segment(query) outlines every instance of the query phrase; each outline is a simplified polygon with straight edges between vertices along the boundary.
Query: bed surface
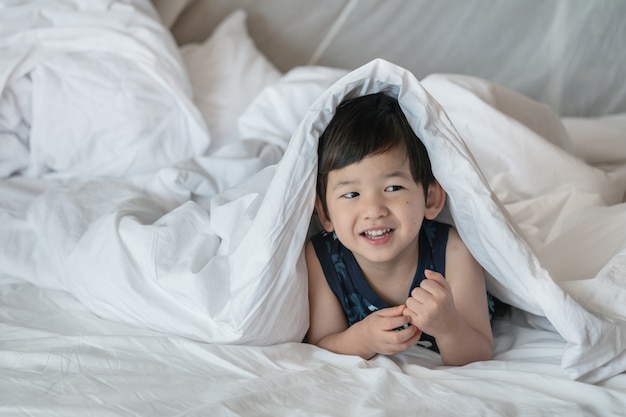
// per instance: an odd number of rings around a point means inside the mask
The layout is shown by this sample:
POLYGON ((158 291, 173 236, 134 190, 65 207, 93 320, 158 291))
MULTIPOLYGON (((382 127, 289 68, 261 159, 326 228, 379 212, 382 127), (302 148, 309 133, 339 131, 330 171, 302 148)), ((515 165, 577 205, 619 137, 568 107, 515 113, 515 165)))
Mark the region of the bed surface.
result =
POLYGON ((169 416, 173 415, 248 416, 384 416, 437 414, 443 416, 620 416, 626 408, 626 87, 626 56, 622 52, 626 3, 610 0, 531 3, 518 0, 500 4, 482 0, 454 2, 348 0, 315 2, 241 1, 58 0, 5 5, 0 17, 0 232, 0 416, 169 416), (494 319, 495 352, 493 360, 457 367, 443 366, 438 355, 419 346, 399 355, 362 360, 301 343, 308 325, 305 267, 300 251, 312 227, 316 139, 342 98, 381 89, 396 96, 430 153, 436 176, 448 193, 447 221, 453 221, 486 272, 488 289, 513 307, 508 315, 494 319))
POLYGON ((0 382, 0 415, 126 416, 209 415, 261 415, 272 416, 315 415, 359 416, 364 415, 420 415, 434 413, 439 415, 522 416, 558 415, 577 416, 616 416, 622 414, 626 392, 626 375, 621 376, 593 386, 564 378, 558 361, 564 341, 553 332, 531 328, 523 319, 495 322, 496 350, 494 360, 458 368, 442 367, 436 354, 420 348, 392 357, 378 357, 370 361, 337 355, 306 344, 288 343, 265 348, 204 344, 99 319, 65 293, 39 289, 27 284, 1 286, 2 378, 0 382))

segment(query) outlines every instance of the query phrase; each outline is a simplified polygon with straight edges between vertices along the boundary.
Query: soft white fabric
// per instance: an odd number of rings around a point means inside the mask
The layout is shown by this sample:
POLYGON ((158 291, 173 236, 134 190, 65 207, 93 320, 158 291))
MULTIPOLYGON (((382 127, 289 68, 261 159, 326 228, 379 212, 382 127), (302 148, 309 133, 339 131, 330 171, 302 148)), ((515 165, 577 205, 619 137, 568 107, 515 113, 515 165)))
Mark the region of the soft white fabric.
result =
POLYGON ((335 354, 307 344, 291 343, 262 347, 207 344, 101 319, 95 316, 67 293, 41 289, 23 283, 19 285, 0 285, 0 415, 125 416, 220 415, 289 417, 294 416, 377 416, 394 417, 407 415, 523 417, 554 415, 576 417, 621 415, 626 406, 626 373, 601 384, 591 385, 566 378, 558 365, 564 343, 557 333, 530 328, 523 320, 495 321, 496 346, 494 360, 461 367, 443 367, 437 354, 417 347, 400 355, 377 357, 369 361, 356 357, 335 354))
POLYGON ((246 27, 246 12, 238 9, 224 19, 209 38, 202 43, 184 45, 180 50, 185 62, 193 89, 193 100, 203 116, 209 128, 212 140, 208 153, 212 153, 217 149, 238 139, 237 119, 252 100, 262 89, 278 80, 281 74, 258 50, 248 34, 246 27))
POLYGON ((298 67, 288 72, 276 82, 263 89, 241 115, 238 122, 239 134, 242 139, 259 139, 277 145, 284 151, 292 134, 306 113, 311 104, 337 80, 346 75, 349 71, 340 69, 317 66, 308 66, 304 67, 298 67))
MULTIPOLYGON (((113 2, 105 1, 25 2, 3 9, 0 42, 3 51, 2 88, 3 132, 0 163, 5 174, 42 175, 52 169, 54 176, 68 178, 66 187, 52 181, 31 187, 17 176, 0 184, 2 251, 2 272, 13 278, 25 278, 44 286, 66 289, 78 295, 91 309, 107 316, 203 340, 265 343, 302 338, 306 328, 306 307, 299 304, 306 295, 306 284, 292 279, 301 247, 295 246, 285 252, 295 251, 281 267, 286 289, 277 282, 251 284, 236 293, 248 301, 230 297, 230 274, 237 275, 240 268, 250 268, 247 276, 258 273, 252 258, 243 249, 234 265, 228 257, 242 238, 235 227, 245 227, 248 205, 255 209, 266 185, 266 177, 246 195, 245 184, 230 194, 212 197, 279 160, 282 152, 258 140, 221 148, 214 158, 201 158, 211 139, 202 116, 191 100, 191 87, 177 47, 147 1, 113 2), (240 330, 241 316, 257 317, 257 332, 240 330), (254 314, 263 303, 281 305, 290 313, 278 308, 267 314, 254 314), (260 323, 287 321, 286 330, 277 325, 271 336, 260 323), (93 176, 125 177, 125 181, 88 180, 93 176), (283 294, 295 294, 293 304, 278 302, 283 294), (25 187, 18 202, 8 198, 18 188, 25 187), (148 257, 162 252, 159 262, 150 263, 148 257), (223 213, 212 219, 206 211, 213 206, 212 213, 223 213), (114 97, 116 106, 101 107, 114 97), (35 83, 35 72, 46 74, 35 83), (201 199, 203 205, 182 202, 201 199), (31 100, 40 102, 31 112, 31 100), (265 290, 270 294, 266 301, 261 295, 265 290), (8 156, 17 148, 24 152, 8 156), (225 304, 224 317, 218 317, 225 304), (197 252, 198 259, 187 258, 197 252), (197 246, 190 252, 182 249, 197 246)), ((200 93, 224 95, 218 98, 232 123, 257 91, 240 93, 233 83, 250 81, 256 90, 280 75, 254 50, 245 30, 243 13, 234 13, 216 34, 219 45, 204 44, 196 48, 190 62, 212 58, 215 66, 203 70, 216 73, 193 88, 200 93)), ((247 244, 265 260, 265 248, 253 240, 247 244)))
POLYGON ((465 205, 473 193, 484 194, 483 186, 469 185, 467 174, 455 178, 454 163, 440 168, 434 161, 435 174, 449 194, 458 229, 475 256, 493 277, 488 283, 491 291, 500 298, 535 314, 545 315, 570 345, 563 355, 563 367, 573 376, 596 380, 626 369, 626 328, 625 291, 618 288, 624 269, 626 206, 623 202, 626 183, 623 178, 592 167, 567 152, 568 137, 553 111, 509 90, 476 78, 453 76, 433 76, 423 80, 423 85, 445 109, 446 113, 470 150, 473 158, 497 198, 495 202, 486 195, 471 209, 465 205), (489 216, 500 217, 498 210, 505 214, 499 223, 489 216), (486 261, 484 251, 494 262, 486 261), (500 202, 505 210, 496 209, 500 202))
POLYGON ((210 139, 203 119, 191 100, 191 90, 178 49, 170 33, 163 27, 149 2, 137 0, 122 2, 79 0, 23 1, 3 7, 0 16, 0 49, 3 55, 0 70, 0 109, 4 117, 0 118, 0 175, 17 174, 40 176, 49 173, 64 177, 85 176, 124 176, 147 173, 205 151, 210 139), (4 156, 14 152, 20 157, 10 162, 4 156))
POLYGON ((588 162, 593 164, 598 163, 626 163, 626 138, 623 131, 626 130, 626 121, 623 115, 617 114, 593 118, 580 118, 569 117, 563 119, 563 123, 568 132, 571 142, 569 146, 573 153, 588 162))

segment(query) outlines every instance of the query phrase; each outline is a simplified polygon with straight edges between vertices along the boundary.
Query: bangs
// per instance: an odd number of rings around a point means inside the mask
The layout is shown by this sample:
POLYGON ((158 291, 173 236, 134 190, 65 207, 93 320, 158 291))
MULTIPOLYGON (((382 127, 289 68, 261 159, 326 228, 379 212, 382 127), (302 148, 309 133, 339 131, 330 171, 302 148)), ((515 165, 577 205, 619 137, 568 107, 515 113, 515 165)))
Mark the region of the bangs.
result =
POLYGON ((342 116, 333 119, 320 139, 320 144, 318 148, 318 156, 320 163, 320 173, 326 173, 360 161, 368 156, 384 153, 397 146, 406 148, 405 141, 407 134, 415 136, 411 130, 407 131, 405 127, 398 119, 397 113, 390 108, 394 103, 393 99, 389 100, 378 99, 373 105, 363 98, 369 96, 364 96, 344 102, 337 109, 337 113, 342 116))

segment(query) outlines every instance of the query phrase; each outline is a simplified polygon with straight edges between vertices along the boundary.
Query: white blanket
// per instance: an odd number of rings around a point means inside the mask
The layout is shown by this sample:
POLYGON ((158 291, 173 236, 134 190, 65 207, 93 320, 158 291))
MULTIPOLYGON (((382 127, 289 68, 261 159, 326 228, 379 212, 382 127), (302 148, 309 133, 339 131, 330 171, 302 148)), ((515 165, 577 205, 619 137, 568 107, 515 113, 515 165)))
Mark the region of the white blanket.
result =
MULTIPOLYGON (((35 175, 53 170, 55 176, 69 179, 64 184, 15 178, 3 181, 1 192, 15 197, 4 201, 0 217, 0 263, 4 277, 25 279, 39 286, 67 290, 99 316, 211 343, 266 345, 303 339, 308 319, 305 268, 302 253, 312 212, 315 186, 317 140, 342 98, 383 90, 397 97, 415 130, 429 151, 436 176, 448 193, 450 213, 460 233, 489 276, 488 287, 498 297, 530 313, 546 317, 568 343, 561 364, 568 376, 595 382, 626 370, 626 291, 621 283, 626 266, 624 177, 595 169, 563 150, 569 139, 557 117, 544 107, 485 81, 460 77, 430 77, 420 84, 409 72, 379 59, 349 74, 323 92, 304 115, 298 110, 309 107, 315 88, 273 102, 275 119, 268 116, 260 102, 253 103, 240 120, 243 140, 207 156, 202 155, 210 141, 206 126, 185 90, 186 79, 174 50, 158 47, 153 52, 162 59, 156 59, 137 43, 115 42, 120 36, 115 30, 105 51, 118 63, 131 52, 147 57, 143 66, 154 82, 127 87, 150 95, 165 92, 168 110, 164 129, 142 129, 154 121, 143 116, 129 117, 136 125, 126 137, 131 141, 138 131, 143 143, 163 157, 154 157, 122 141, 118 153, 80 152, 72 144, 45 142, 51 131, 30 132, 30 148, 23 146, 23 165, 13 163, 11 172, 35 175), (268 134, 273 126, 283 126, 282 132, 293 127, 275 122, 285 114, 301 121, 282 156, 284 143, 268 134), (41 158, 38 142, 59 153, 56 158, 41 158), (93 166, 99 175, 116 175, 118 180, 89 179, 93 166), (67 164, 54 165, 52 161, 72 154, 67 164), (122 163, 109 172, 115 154, 122 163), (154 63, 168 67, 167 71, 154 71, 154 63)), ((13 68, 3 72, 2 106, 9 109, 20 108, 17 82, 28 83, 28 68, 56 68, 50 55, 35 53, 20 56, 20 41, 33 42, 39 34, 16 34, 2 38, 13 68)), ((77 111, 94 99, 73 93, 65 95, 75 102, 70 111, 51 112, 56 119, 44 125, 72 128, 77 111)), ((5 142, 14 148, 25 142, 22 117, 5 142)), ((344 72, 321 70, 320 84, 325 86, 344 72)), ((84 41, 69 56, 83 58, 94 44, 84 41)), ((59 88, 36 90, 47 104, 59 88)), ((112 120, 112 135, 124 132, 124 125, 112 120)))
POLYGON ((31 176, 39 176, 52 172, 61 177, 86 176, 125 176, 146 173, 205 151, 211 142, 205 123, 191 98, 191 87, 179 51, 170 34, 160 23, 149 2, 138 0, 123 2, 77 0, 46 0, 25 2, 3 7, 0 17, 0 50, 2 54, 0 70, 0 110, 3 116, 0 120, 0 177, 20 173, 31 176))

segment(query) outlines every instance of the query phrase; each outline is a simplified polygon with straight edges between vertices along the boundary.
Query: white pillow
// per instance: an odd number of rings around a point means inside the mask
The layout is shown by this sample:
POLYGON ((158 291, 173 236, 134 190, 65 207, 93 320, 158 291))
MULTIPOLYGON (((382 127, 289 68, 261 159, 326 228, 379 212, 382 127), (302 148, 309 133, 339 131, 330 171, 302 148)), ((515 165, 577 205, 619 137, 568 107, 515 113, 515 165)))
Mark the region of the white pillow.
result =
POLYGON ((186 64, 194 96, 194 102, 204 117, 211 135, 211 144, 207 153, 211 153, 223 145, 238 139, 237 122, 240 115, 253 99, 262 89, 278 80, 282 75, 256 47, 249 35, 245 23, 247 14, 242 10, 236 10, 223 20, 213 33, 204 43, 181 46, 181 53, 186 64))

